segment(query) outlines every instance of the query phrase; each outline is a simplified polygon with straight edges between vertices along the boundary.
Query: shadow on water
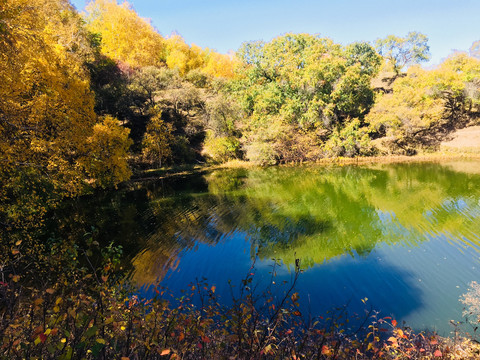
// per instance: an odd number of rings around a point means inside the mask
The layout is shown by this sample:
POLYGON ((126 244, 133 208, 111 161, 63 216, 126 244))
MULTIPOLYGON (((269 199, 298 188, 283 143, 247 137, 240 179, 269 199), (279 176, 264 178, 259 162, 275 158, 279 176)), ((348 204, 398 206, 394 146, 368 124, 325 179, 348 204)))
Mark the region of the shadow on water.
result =
MULTIPOLYGON (((335 307, 347 303, 349 311, 361 314, 370 308, 381 311, 379 317, 392 316, 398 319, 404 319, 414 311, 425 305, 421 289, 413 273, 405 269, 383 262, 376 257, 369 257, 361 262, 354 258, 347 256, 323 265, 321 271, 306 272, 302 277, 299 284, 299 289, 301 293, 309 294, 310 301, 316 299, 316 304, 311 304, 310 308, 315 310, 314 315, 321 315, 335 307), (365 303, 360 300, 364 299, 365 303)), ((305 306, 309 299, 303 299, 305 306)))
MULTIPOLYGON (((185 176, 133 184, 131 188, 115 192, 99 193, 74 202, 57 211, 49 229, 60 236, 80 236, 93 225, 98 239, 105 244, 114 241, 124 247, 124 266, 130 269, 131 278, 139 287, 160 281, 176 292, 198 277, 205 277, 216 284, 219 292, 226 291, 227 280, 239 281, 248 271, 254 259, 258 257, 259 278, 267 278, 272 257, 284 263, 282 278, 288 280, 296 258, 300 258, 304 272, 298 285, 303 294, 309 294, 311 312, 316 313, 347 302, 364 305, 359 300, 368 296, 368 303, 386 315, 394 314, 399 320, 430 306, 433 296, 444 296, 418 283, 419 273, 425 271, 423 258, 412 254, 420 254, 435 237, 444 245, 428 249, 441 257, 441 251, 450 252, 468 249, 467 256, 459 255, 452 271, 465 278, 461 286, 472 280, 472 261, 477 263, 480 246, 480 175, 457 170, 458 166, 424 163, 415 164, 316 167, 282 167, 248 170, 222 170, 200 175, 185 176)), ((437 290, 441 279, 431 288, 437 290)))

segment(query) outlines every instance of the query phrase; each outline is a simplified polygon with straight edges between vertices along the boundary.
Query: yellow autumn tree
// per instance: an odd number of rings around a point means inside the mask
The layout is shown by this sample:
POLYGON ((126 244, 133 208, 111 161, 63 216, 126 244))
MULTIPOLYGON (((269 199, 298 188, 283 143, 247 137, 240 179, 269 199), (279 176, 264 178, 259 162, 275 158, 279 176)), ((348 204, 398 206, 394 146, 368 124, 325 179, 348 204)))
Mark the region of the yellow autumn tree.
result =
POLYGON ((216 77, 221 77, 229 79, 235 78, 235 69, 240 65, 238 59, 232 54, 222 54, 206 49, 206 56, 205 65, 202 70, 207 74, 216 77))
POLYGON ((468 122, 471 115, 479 104, 480 84, 480 61, 465 54, 454 54, 445 60, 438 68, 431 70, 425 70, 417 66, 410 67, 405 76, 397 79, 393 84, 393 92, 382 95, 378 97, 374 106, 366 117, 366 122, 370 124, 371 130, 384 136, 376 142, 380 145, 387 145, 386 151, 414 153, 418 147, 434 147, 452 130, 463 127, 468 122))
POLYGON ((166 63, 169 68, 178 70, 181 75, 186 75, 189 71, 200 68, 204 66, 204 53, 202 49, 195 45, 189 46, 179 34, 172 34, 166 41, 166 63))
POLYGON ((199 70, 204 73, 213 77, 234 78, 235 74, 235 67, 240 64, 234 55, 227 55, 219 53, 207 48, 203 49, 193 43, 190 47, 181 36, 177 34, 172 34, 166 41, 166 63, 169 68, 178 70, 181 75, 185 75, 193 70, 199 70))
MULTIPOLYGON (((3 0, 0 20, 0 107, 0 222, 6 224, 34 222, 44 214, 52 203, 61 196, 78 194, 85 188, 85 159, 95 155, 88 139, 94 135, 94 127, 98 120, 94 110, 94 95, 90 89, 89 75, 83 64, 88 52, 88 41, 81 38, 85 32, 74 9, 67 0, 3 0)), ((129 176, 124 170, 114 181, 119 182, 129 176)))
POLYGON ((101 35, 101 49, 103 54, 114 60, 125 63, 132 67, 157 66, 163 64, 164 53, 165 49, 165 40, 153 27, 149 21, 138 16, 129 3, 126 1, 119 5, 116 0, 94 0, 88 4, 86 20, 88 29, 93 33, 97 33, 101 35))
POLYGON ((97 186, 102 186, 102 187, 115 185, 120 181, 127 179, 131 176, 131 171, 126 161, 127 153, 132 141, 128 136, 130 131, 119 124, 118 120, 110 116, 106 116, 101 123, 97 123, 93 128, 93 133, 87 140, 87 146, 88 154, 84 159, 84 165, 88 173, 95 182, 97 186))

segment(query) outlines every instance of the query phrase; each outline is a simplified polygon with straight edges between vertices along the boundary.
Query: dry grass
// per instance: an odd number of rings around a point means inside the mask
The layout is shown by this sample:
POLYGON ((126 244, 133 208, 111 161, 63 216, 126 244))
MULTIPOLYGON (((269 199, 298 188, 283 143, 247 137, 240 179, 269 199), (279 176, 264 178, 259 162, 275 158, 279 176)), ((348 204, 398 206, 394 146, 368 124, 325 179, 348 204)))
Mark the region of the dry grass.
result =
POLYGON ((458 130, 454 133, 452 135, 449 140, 441 143, 440 148, 441 151, 448 152, 461 153, 476 154, 480 155, 480 126, 472 126, 458 130))

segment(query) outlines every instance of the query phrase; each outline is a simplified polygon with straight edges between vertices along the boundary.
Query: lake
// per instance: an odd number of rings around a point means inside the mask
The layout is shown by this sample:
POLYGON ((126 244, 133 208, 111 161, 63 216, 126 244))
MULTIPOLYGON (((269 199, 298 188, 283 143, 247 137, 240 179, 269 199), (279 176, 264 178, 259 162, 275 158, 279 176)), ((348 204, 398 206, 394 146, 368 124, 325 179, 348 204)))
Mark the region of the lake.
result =
POLYGON ((480 161, 454 161, 441 163, 418 163, 277 167, 256 169, 219 170, 198 174, 134 183, 118 191, 103 192, 68 203, 56 212, 53 225, 57 236, 81 236, 93 226, 96 235, 106 247, 113 241, 123 245, 124 265, 142 297, 148 298, 154 295, 152 284, 159 282, 177 295, 192 282, 205 277, 227 305, 231 300, 229 283, 238 284, 248 274, 253 273, 260 290, 273 280, 278 285, 277 292, 281 294, 283 281, 291 281, 297 257, 302 270, 297 286, 303 311, 317 316, 337 306, 346 305, 350 312, 362 313, 365 308, 379 310, 381 316, 391 316, 416 330, 436 330, 442 335, 449 335, 453 329, 449 320, 461 321, 463 306, 459 300, 471 281, 479 280, 480 250, 480 161))

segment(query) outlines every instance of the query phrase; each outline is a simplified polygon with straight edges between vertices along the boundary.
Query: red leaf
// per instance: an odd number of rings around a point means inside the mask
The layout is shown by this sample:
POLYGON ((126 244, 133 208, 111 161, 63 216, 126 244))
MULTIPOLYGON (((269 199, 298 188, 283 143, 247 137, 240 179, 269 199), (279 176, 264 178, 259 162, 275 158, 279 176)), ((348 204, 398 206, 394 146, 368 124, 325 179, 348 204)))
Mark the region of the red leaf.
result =
POLYGON ((329 346, 323 345, 322 348, 321 353, 324 355, 329 355, 331 354, 331 350, 327 347, 329 346))
POLYGON ((397 325, 397 321, 396 320, 392 320, 392 324, 395 328, 397 325))
POLYGON ((211 341, 207 336, 203 336, 202 339, 202 341, 206 343, 210 343, 211 341))
POLYGON ((436 350, 434 353, 434 356, 437 357, 442 357, 442 352, 440 350, 436 350))
POLYGON ((47 337, 44 333, 40 333, 39 336, 40 339, 43 344, 46 340, 47 338, 47 337))

